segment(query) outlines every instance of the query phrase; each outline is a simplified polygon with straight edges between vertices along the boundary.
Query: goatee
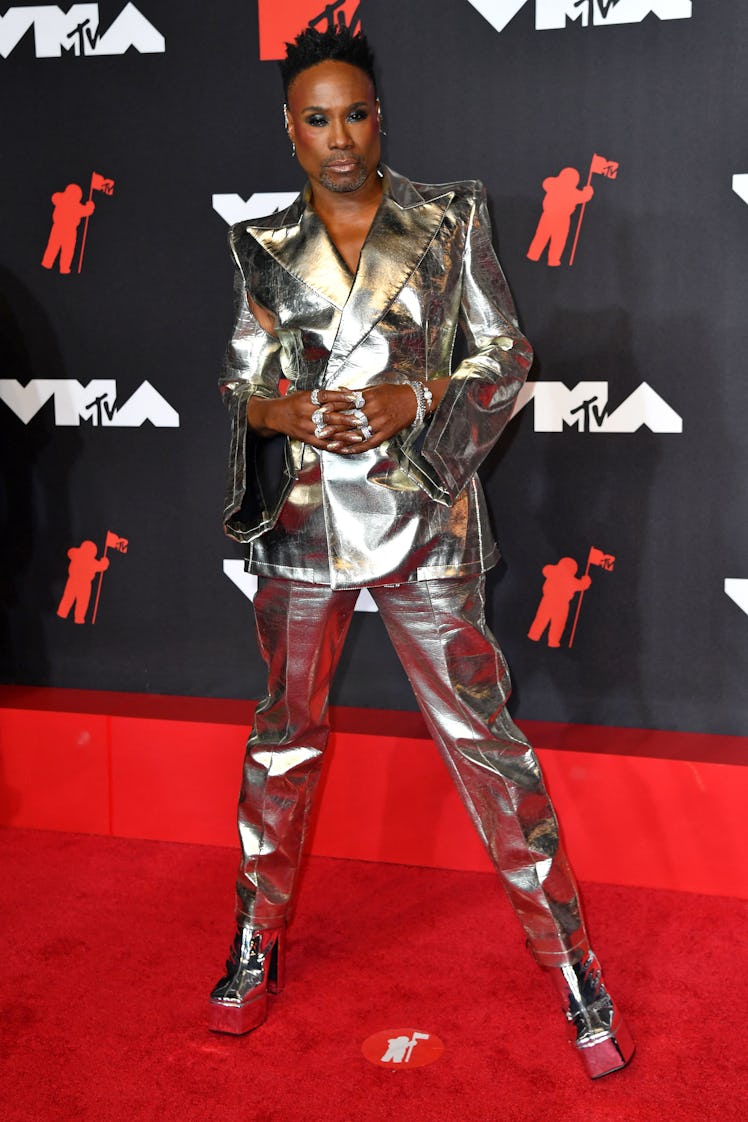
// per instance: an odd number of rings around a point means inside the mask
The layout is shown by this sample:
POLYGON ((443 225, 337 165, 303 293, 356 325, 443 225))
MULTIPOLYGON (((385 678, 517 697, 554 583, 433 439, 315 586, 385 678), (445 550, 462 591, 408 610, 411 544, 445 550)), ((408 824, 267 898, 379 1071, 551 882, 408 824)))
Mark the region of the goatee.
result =
POLYGON ((337 173, 330 171, 329 167, 323 167, 320 172, 320 182, 327 189, 336 193, 348 193, 358 190, 365 183, 368 173, 363 161, 357 156, 356 160, 358 167, 346 173, 337 173))

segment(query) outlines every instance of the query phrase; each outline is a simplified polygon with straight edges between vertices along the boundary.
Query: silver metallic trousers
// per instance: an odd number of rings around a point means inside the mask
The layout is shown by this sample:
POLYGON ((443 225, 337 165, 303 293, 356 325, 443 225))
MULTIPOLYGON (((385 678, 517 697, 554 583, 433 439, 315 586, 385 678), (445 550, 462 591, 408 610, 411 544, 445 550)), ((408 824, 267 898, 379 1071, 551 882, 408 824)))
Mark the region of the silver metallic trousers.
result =
MULTIPOLYGON (((370 587, 391 640, 407 674, 431 734, 497 870, 536 959, 543 967, 577 963, 588 946, 575 882, 559 837, 558 823, 534 752, 505 709, 511 685, 505 660, 484 619, 485 580, 480 576, 370 587)), ((328 693, 360 591, 261 577, 254 603, 259 644, 268 668, 268 693, 258 706, 247 748, 238 816, 242 855, 237 884, 238 924, 257 930, 281 926, 289 915, 302 852, 305 831, 328 737, 328 693)))

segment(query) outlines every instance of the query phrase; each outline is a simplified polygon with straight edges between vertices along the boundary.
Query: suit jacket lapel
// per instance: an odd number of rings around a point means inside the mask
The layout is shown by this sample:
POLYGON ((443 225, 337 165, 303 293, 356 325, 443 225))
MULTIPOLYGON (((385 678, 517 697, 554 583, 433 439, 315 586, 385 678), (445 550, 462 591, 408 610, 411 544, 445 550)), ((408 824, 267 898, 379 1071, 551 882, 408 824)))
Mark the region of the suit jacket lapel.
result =
POLYGON ((356 275, 353 279, 335 249, 323 224, 308 204, 309 186, 285 213, 272 215, 261 223, 249 223, 245 229, 289 274, 340 310, 340 318, 325 377, 327 385, 335 378, 343 361, 386 313, 421 260, 440 227, 446 210, 453 198, 450 190, 426 200, 408 180, 389 169, 383 168, 383 197, 362 251, 356 275))
POLYGON ((272 258, 300 282, 340 309, 344 307, 351 291, 352 279, 345 265, 338 256, 320 219, 307 203, 308 187, 284 215, 273 215, 261 225, 249 224, 247 230, 272 258))
POLYGON ((454 195, 449 190, 427 202, 409 181, 385 168, 382 200, 362 250, 358 269, 342 312, 325 379, 328 384, 336 377, 340 366, 351 352, 386 313, 421 260, 440 227, 446 210, 454 195))

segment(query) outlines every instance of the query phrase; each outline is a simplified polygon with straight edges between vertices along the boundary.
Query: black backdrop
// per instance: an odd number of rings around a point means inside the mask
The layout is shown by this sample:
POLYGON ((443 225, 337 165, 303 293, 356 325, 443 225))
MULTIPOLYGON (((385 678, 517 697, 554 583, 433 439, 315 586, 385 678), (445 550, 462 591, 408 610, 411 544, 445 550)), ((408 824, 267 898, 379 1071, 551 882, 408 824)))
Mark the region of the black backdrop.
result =
MULTIPOLYGON (((747 734, 748 617, 725 591, 725 580, 748 579, 746 380, 748 264, 748 206, 733 188, 733 176, 748 172, 745 75, 748 9, 727 0, 576 2, 556 0, 360 0, 359 16, 378 53, 387 163, 417 180, 481 177, 488 186, 499 252, 536 351, 536 396, 518 414, 483 474, 505 560, 489 579, 491 620, 514 670, 517 717, 734 734, 747 734), (610 173, 594 175, 573 265, 568 263, 578 206, 560 267, 526 257, 541 213, 544 180, 572 166, 584 185, 595 153, 610 173), (616 558, 612 571, 593 565, 572 647, 568 645, 577 598, 559 650, 526 636, 543 591, 543 567, 573 556, 582 572, 592 547, 616 558), (587 399, 603 418, 606 394, 610 419, 587 424, 570 410, 587 399)), ((227 223, 212 206, 214 195, 292 192, 302 185, 282 128, 277 64, 259 59, 258 4, 247 0, 139 0, 138 7, 101 0, 54 32, 55 7, 36 4, 37 26, 18 40, 19 3, 0 20, 0 79, 3 94, 0 429, 5 488, 2 511, 2 678, 4 682, 229 697, 257 696, 263 687, 250 603, 222 569, 242 554, 219 529, 229 430, 214 386, 231 316, 227 223), (113 194, 95 190, 80 274, 81 222, 70 276, 40 265, 51 227, 52 194, 79 183, 87 200, 92 173, 114 181, 113 194), (110 547, 95 624, 92 602, 83 626, 55 614, 67 579, 68 549, 92 539, 101 557, 108 531, 130 542, 126 554, 110 547), (121 16, 118 41, 42 58, 66 33, 97 13, 103 33, 121 16), (143 425, 129 424, 126 403, 145 382, 154 388, 143 425), (80 383, 80 423, 61 424, 75 382, 80 383), (111 414, 92 424, 93 400, 104 395, 111 414), (122 54, 138 22, 153 33, 122 54)), ((414 704, 375 614, 357 614, 334 698, 343 704, 409 709, 414 704)), ((259 6, 289 16, 289 37, 323 7, 322 0, 259 6)))

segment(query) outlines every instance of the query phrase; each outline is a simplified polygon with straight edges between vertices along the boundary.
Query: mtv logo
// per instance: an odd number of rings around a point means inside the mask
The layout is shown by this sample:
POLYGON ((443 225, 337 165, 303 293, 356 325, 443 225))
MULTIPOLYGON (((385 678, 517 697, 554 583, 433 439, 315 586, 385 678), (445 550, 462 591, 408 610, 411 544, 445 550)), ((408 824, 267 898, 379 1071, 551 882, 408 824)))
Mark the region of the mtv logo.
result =
MULTIPOLYGON (((566 28, 568 22, 577 22, 584 26, 638 23, 651 14, 662 20, 692 18, 692 0, 535 0, 535 26, 537 30, 566 28)), ((530 0, 469 0, 473 7, 500 33, 530 0)))
POLYGON ((132 3, 127 3, 104 34, 99 32, 99 5, 95 3, 72 4, 66 14, 56 5, 38 5, 9 8, 5 16, 0 16, 0 55, 6 59, 30 29, 34 29, 35 54, 37 58, 60 58, 64 52, 87 57, 124 54, 131 46, 140 53, 165 53, 165 38, 132 3))
POLYGON ((51 398, 54 402, 55 425, 59 427, 78 426, 83 421, 97 427, 139 427, 147 420, 156 427, 179 427, 179 414, 148 381, 144 381, 124 404, 118 408, 116 380, 110 379, 94 379, 85 385, 74 379, 33 379, 25 386, 12 379, 0 379, 0 398, 24 424, 28 424, 51 398))
POLYGON ((534 401, 534 432, 559 432, 571 428, 588 433, 632 433, 644 426, 657 433, 681 433, 683 429, 682 418, 647 383, 643 383, 611 413, 608 408, 608 383, 603 381, 581 382, 571 389, 562 382, 548 382, 525 383, 519 394, 512 416, 516 416, 530 400, 534 401))
POLYGON ((293 41, 306 27, 311 26, 322 33, 338 26, 347 26, 354 35, 360 29, 359 0, 279 0, 258 0, 260 60, 278 60, 285 57, 285 43, 293 41))
POLYGON ((269 193, 253 193, 246 201, 237 194, 213 194, 212 199, 213 209, 230 225, 240 222, 264 217, 287 208, 297 197, 298 192, 271 192, 269 193))

